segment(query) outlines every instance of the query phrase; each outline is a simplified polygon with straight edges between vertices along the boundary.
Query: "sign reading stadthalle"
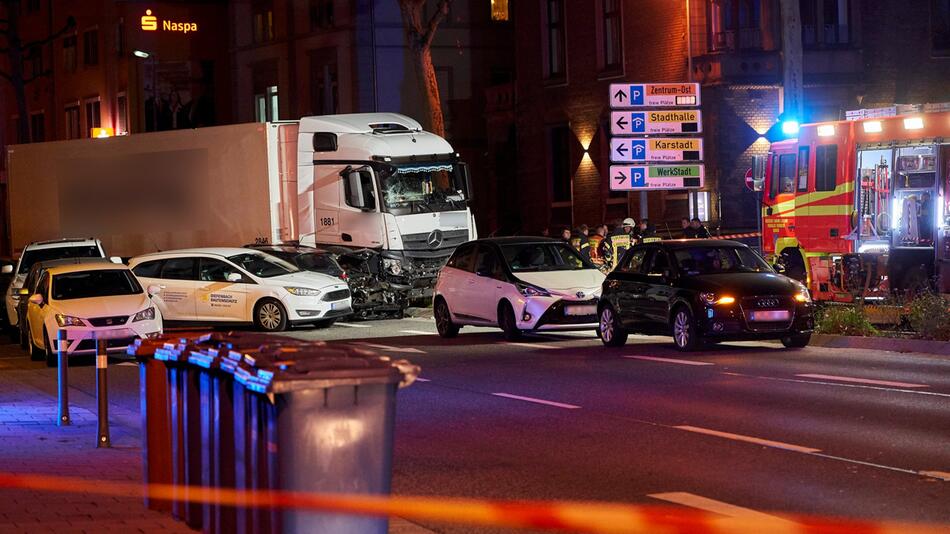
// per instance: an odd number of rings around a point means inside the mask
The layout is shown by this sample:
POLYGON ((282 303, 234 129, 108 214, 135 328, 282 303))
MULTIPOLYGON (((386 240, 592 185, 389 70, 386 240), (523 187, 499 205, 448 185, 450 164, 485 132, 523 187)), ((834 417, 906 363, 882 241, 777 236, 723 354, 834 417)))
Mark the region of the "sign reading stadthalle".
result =
POLYGON ((610 84, 611 108, 656 107, 695 107, 701 105, 699 83, 629 83, 625 84, 610 84))
POLYGON ((610 158, 612 162, 677 162, 684 161, 697 162, 703 160, 703 140, 698 138, 620 138, 611 138, 610 158))
POLYGON ((704 164, 682 164, 675 165, 610 166, 610 191, 620 191, 701 188, 704 183, 704 164))
POLYGON ((702 116, 700 110, 659 110, 655 111, 611 112, 611 135, 639 135, 697 133, 702 132, 702 116))

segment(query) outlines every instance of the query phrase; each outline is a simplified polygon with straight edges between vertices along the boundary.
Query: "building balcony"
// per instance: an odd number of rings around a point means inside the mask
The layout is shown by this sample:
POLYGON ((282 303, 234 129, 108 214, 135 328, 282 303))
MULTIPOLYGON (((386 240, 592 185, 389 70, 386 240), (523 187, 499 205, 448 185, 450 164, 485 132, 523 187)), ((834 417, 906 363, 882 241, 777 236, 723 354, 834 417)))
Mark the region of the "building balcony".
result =
MULTIPOLYGON (((782 57, 780 51, 746 50, 733 49, 697 56, 693 60, 694 79, 706 85, 730 84, 768 85, 780 84, 782 80, 782 57)), ((859 76, 863 69, 860 49, 852 48, 803 49, 803 72, 805 83, 844 83, 855 80, 859 76)))

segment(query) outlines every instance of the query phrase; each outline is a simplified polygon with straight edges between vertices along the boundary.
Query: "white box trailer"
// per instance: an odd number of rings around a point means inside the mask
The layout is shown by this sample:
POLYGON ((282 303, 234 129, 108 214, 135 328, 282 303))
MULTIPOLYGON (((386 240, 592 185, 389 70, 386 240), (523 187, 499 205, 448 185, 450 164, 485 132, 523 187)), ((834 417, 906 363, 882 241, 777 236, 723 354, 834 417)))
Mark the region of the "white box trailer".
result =
POLYGON ((257 123, 10 146, 8 152, 11 239, 15 253, 32 241, 78 236, 98 236, 110 254, 128 257, 158 250, 296 241, 309 245, 371 250, 378 257, 379 277, 417 297, 427 295, 436 274, 456 246, 477 236, 468 202, 471 190, 467 168, 445 139, 424 131, 416 121, 398 114, 374 113, 310 117, 297 121, 257 123))

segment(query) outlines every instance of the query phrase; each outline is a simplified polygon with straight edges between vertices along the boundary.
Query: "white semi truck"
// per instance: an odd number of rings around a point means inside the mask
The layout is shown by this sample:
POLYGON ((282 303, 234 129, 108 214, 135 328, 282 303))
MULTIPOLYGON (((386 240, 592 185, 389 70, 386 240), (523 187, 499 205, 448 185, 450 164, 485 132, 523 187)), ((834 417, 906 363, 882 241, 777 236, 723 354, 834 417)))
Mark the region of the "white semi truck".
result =
POLYGON ((469 204, 472 189, 466 165, 445 139, 423 130, 418 122, 397 113, 375 113, 306 117, 296 121, 244 124, 113 137, 16 145, 8 148, 11 238, 15 254, 29 242, 75 236, 96 236, 110 254, 127 257, 155 251, 181 248, 287 242, 357 251, 366 259, 376 281, 414 298, 428 295, 438 271, 456 246, 477 236, 469 204))

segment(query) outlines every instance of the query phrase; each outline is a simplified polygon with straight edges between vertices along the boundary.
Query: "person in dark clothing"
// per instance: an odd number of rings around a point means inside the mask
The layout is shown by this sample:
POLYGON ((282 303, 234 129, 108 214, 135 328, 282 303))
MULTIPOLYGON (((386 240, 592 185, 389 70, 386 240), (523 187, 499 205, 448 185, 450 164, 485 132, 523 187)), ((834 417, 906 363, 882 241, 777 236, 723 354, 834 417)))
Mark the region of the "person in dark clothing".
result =
POLYGON ((561 235, 560 233, 561 240, 565 242, 570 244, 571 243, 572 233, 570 229, 566 227, 561 230, 561 235))
POLYGON ((604 238, 601 244, 602 255, 605 259, 605 261, 611 268, 615 266, 627 249, 631 247, 636 238, 634 233, 636 226, 635 221, 631 218, 627 218, 604 238))
POLYGON ((590 259, 589 242, 588 237, 589 229, 586 224, 581 224, 572 236, 571 242, 572 246, 578 251, 583 258, 589 261, 590 259))
POLYGON ((695 235, 692 237, 702 239, 710 237, 710 233, 702 223, 698 217, 694 217, 690 223, 690 228, 695 235))
POLYGON ((652 238, 656 237, 656 232, 654 226, 650 223, 648 219, 642 219, 639 226, 639 237, 642 241, 642 239, 652 238))
POLYGON ((681 229, 684 238, 688 239, 695 238, 695 231, 691 228, 690 224, 690 219, 684 216, 681 220, 681 229))

